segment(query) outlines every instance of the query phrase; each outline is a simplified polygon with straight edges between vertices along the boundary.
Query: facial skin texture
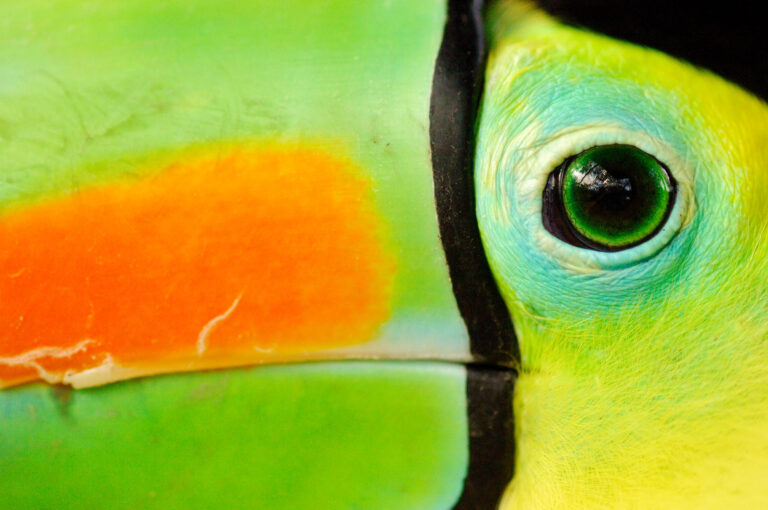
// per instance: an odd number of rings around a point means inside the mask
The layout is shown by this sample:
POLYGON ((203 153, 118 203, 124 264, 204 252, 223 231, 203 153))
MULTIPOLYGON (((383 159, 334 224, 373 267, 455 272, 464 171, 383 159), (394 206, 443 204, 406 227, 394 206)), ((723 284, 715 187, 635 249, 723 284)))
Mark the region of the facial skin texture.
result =
POLYGON ((501 3, 489 11, 490 53, 479 128, 475 179, 478 221, 490 263, 514 319, 521 355, 515 402, 518 449, 515 476, 501 504, 502 509, 570 508, 761 508, 768 505, 768 380, 766 223, 768 219, 768 109, 764 103, 714 75, 655 52, 561 25, 533 9, 501 3), (642 245, 611 253, 574 247, 552 236, 541 224, 541 198, 548 174, 568 157, 597 145, 630 144, 666 163, 679 186, 675 206, 664 229, 642 245))

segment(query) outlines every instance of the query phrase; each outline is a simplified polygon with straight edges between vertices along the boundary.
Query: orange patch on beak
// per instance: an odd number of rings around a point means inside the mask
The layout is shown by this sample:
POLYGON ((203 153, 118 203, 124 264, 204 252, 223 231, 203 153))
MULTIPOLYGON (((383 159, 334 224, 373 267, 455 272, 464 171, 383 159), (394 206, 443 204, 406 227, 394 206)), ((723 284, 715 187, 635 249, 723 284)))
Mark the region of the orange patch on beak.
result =
POLYGON ((368 184, 353 165, 318 152, 306 150, 264 150, 190 159, 138 180, 116 182, 6 213, 0 218, 0 387, 37 379, 85 386, 145 374, 317 357, 320 350, 369 341, 389 314, 394 263, 381 239, 381 222, 372 204, 368 184))

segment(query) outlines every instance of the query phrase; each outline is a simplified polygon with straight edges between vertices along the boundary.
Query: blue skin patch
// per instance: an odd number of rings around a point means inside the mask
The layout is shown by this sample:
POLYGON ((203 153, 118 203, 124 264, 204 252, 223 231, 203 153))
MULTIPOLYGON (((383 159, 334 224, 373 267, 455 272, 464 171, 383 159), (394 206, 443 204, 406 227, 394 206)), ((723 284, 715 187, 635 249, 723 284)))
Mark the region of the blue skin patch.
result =
MULTIPOLYGON (((506 298, 521 301, 535 314, 562 318, 583 313, 604 313, 621 303, 638 302, 667 294, 670 286, 703 279, 696 264, 687 264, 688 259, 709 256, 715 245, 725 241, 716 239, 692 243, 710 210, 724 216, 733 205, 707 190, 722 187, 722 172, 698 172, 694 169, 727 165, 727 154, 717 153, 718 144, 710 142, 711 130, 691 109, 690 99, 638 79, 643 70, 612 67, 613 63, 576 56, 563 61, 564 48, 527 55, 524 48, 511 60, 518 68, 503 65, 505 54, 491 60, 479 128, 476 164, 477 214, 490 262, 503 287, 514 287, 514 296, 506 288, 506 298), (542 227, 541 198, 548 174, 567 158, 591 147, 616 143, 635 145, 666 164, 680 186, 674 209, 662 231, 646 242, 626 250, 609 253, 574 247, 554 237, 542 227)), ((720 231, 709 220, 707 232, 720 231)))

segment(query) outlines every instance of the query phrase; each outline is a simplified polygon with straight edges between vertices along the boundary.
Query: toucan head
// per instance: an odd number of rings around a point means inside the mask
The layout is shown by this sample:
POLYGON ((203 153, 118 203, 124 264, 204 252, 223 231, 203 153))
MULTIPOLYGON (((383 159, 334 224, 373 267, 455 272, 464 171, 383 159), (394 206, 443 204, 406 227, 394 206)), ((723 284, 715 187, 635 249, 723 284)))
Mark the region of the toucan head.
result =
POLYGON ((656 51, 564 25, 527 4, 500 2, 492 8, 488 25, 490 47, 478 130, 475 175, 478 221, 486 253, 518 334, 520 356, 515 405, 518 454, 515 475, 501 508, 756 508, 765 504, 768 469, 768 328, 766 320, 768 194, 768 108, 764 102, 714 74, 656 51))
POLYGON ((188 508, 557 509, 763 508, 768 506, 768 199, 768 86, 759 65, 761 38, 734 6, 684 8, 681 2, 414 0, 377 1, 167 0, 101 1, 0 0, 0 507, 188 508))

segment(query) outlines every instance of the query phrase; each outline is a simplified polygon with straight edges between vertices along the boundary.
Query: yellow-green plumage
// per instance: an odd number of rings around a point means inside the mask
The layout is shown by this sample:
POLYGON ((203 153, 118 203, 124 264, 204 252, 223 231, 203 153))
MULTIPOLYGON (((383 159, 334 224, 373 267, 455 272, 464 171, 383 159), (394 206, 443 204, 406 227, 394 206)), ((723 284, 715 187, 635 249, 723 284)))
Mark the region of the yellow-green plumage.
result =
POLYGON ((530 8, 501 1, 489 14, 491 45, 479 130, 475 176, 478 219, 489 261, 514 319, 522 352, 515 398, 518 448, 515 477, 502 503, 502 509, 653 508, 765 508, 768 504, 768 247, 765 240, 768 212, 768 107, 761 101, 716 76, 659 53, 562 25, 530 8), (548 174, 567 157, 592 146, 614 143, 635 145, 667 164, 679 185, 678 199, 666 228, 641 245, 617 252, 597 252, 572 246, 552 236, 541 224, 541 197, 548 174))

